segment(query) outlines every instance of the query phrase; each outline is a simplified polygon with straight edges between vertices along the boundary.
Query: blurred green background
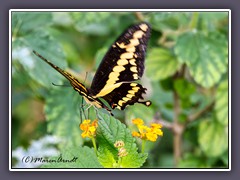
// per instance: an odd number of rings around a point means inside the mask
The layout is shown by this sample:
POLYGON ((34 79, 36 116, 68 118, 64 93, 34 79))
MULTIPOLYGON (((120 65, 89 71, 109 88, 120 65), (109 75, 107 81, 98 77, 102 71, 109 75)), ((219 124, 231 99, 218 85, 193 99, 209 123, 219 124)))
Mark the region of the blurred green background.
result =
MULTIPOLYGON (((146 99, 150 99, 153 103, 151 107, 145 107, 139 104, 129 107, 123 112, 114 109, 115 116, 131 128, 130 122, 134 117, 141 117, 147 124, 154 121, 164 124, 164 136, 155 143, 150 143, 147 147, 150 156, 143 167, 172 168, 228 168, 228 33, 229 29, 228 12, 12 12, 12 122, 12 151, 20 148, 22 153, 36 150, 38 146, 33 146, 34 142, 41 144, 38 140, 48 135, 53 135, 65 141, 62 145, 52 147, 58 149, 86 143, 80 136, 79 124, 80 122, 79 107, 82 98, 70 87, 63 87, 53 86, 52 83, 59 85, 68 83, 60 74, 36 57, 31 51, 34 50, 55 64, 71 73, 87 86, 89 86, 99 63, 109 47, 122 32, 130 25, 143 21, 149 22, 152 27, 152 33, 148 48, 145 67, 145 73, 141 83, 148 89, 146 99)), ((49 144, 54 144, 56 141, 50 139, 49 144)), ((13 164, 17 163, 16 154, 13 164)), ((44 147, 42 151, 50 150, 44 147)))

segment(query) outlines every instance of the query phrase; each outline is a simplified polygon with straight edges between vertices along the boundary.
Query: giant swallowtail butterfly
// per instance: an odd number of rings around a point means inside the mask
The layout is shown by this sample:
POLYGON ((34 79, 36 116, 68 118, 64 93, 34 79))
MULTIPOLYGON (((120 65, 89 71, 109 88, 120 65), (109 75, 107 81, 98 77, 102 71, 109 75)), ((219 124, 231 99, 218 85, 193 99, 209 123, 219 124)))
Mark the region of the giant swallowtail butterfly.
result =
POLYGON ((141 103, 149 107, 151 103, 150 101, 141 101, 142 97, 146 90, 142 85, 136 82, 138 80, 142 77, 144 70, 144 65, 147 43, 150 37, 150 33, 151 27, 146 23, 140 23, 130 27, 120 35, 117 39, 112 45, 104 57, 95 75, 91 84, 90 88, 87 88, 74 77, 72 75, 53 64, 35 51, 32 52, 51 66, 64 76, 65 78, 69 80, 72 86, 79 94, 83 96, 87 103, 91 104, 98 108, 105 108, 112 116, 111 110, 104 104, 100 98, 104 99, 109 104, 112 109, 117 108, 123 111, 127 105, 132 105, 135 103, 141 103))

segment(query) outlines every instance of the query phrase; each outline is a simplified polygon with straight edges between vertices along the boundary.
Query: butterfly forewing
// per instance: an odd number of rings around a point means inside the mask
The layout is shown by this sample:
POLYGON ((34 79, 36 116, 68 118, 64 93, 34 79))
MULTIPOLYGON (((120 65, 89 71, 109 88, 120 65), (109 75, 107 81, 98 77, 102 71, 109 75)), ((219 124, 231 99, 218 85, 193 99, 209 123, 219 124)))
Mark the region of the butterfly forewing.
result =
POLYGON ((121 35, 117 39, 112 45, 104 57, 93 79, 90 89, 90 93, 95 97, 101 97, 105 96, 121 86, 122 82, 130 82, 135 81, 141 78, 143 74, 144 70, 144 62, 148 39, 149 41, 151 27, 146 23, 141 23, 130 27, 121 35))
POLYGON ((144 98, 141 96, 145 93, 146 89, 139 84, 134 82, 142 77, 144 70, 144 62, 146 51, 148 41, 150 37, 150 26, 146 23, 141 23, 130 27, 120 36, 117 39, 112 45, 104 57, 94 77, 90 88, 88 89, 74 77, 72 75, 53 64, 35 51, 32 52, 39 57, 55 69, 65 77, 69 80, 74 89, 74 90, 78 91, 80 95, 84 96, 85 100, 89 103, 93 105, 98 108, 103 108, 107 110, 112 116, 111 110, 99 99, 100 97, 107 101, 108 103, 113 109, 116 108, 123 110, 127 105, 132 105, 136 102, 146 104, 144 105, 148 106, 152 103, 149 101, 139 101, 144 98))

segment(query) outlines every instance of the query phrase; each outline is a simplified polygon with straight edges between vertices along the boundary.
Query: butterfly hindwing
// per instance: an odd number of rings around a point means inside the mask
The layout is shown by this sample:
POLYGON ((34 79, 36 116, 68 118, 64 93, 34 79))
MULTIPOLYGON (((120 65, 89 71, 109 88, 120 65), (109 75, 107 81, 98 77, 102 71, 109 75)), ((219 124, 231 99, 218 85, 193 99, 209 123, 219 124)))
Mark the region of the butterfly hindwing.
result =
POLYGON ((145 93, 146 89, 147 88, 143 88, 141 84, 135 83, 123 83, 122 85, 117 88, 112 91, 112 92, 103 97, 102 98, 106 100, 113 109, 117 107, 118 109, 123 110, 124 110, 127 105, 132 105, 137 102, 140 103, 144 104, 147 106, 148 106, 152 103, 149 101, 138 101, 144 97, 142 95, 145 93))
POLYGON ((144 62, 148 40, 150 36, 150 30, 151 30, 149 25, 145 23, 140 23, 129 28, 121 35, 117 39, 113 45, 110 48, 104 57, 94 77, 90 88, 90 92, 92 96, 96 97, 101 97, 105 96, 111 92, 115 89, 120 87, 122 82, 130 82, 135 81, 141 78, 143 74, 144 68, 144 62))

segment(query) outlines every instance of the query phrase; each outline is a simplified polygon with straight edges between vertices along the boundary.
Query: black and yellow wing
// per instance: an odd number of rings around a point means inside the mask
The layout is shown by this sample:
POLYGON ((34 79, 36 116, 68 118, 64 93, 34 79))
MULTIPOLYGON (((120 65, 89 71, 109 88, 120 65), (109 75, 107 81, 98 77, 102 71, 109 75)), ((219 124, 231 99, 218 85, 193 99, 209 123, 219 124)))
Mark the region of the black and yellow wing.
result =
POLYGON ((144 97, 142 95, 146 92, 146 88, 144 88, 141 84, 135 83, 122 83, 121 86, 115 89, 110 93, 103 97, 103 99, 105 99, 113 109, 116 108, 121 109, 119 110, 124 110, 126 106, 131 105, 132 105, 137 102, 137 103, 141 103, 147 106, 151 106, 151 102, 149 101, 138 101, 144 97))
POLYGON ((72 75, 53 64, 35 51, 32 52, 36 55, 51 66, 60 73, 67 79, 68 79, 74 89, 79 92, 79 94, 83 96, 87 102, 99 108, 103 108, 107 110, 112 116, 111 110, 98 98, 102 98, 107 101, 111 108, 118 108, 122 110, 128 105, 132 105, 136 102, 146 104, 144 105, 148 106, 152 103, 149 101, 139 101, 144 98, 141 96, 145 93, 146 89, 135 81, 139 80, 142 76, 144 71, 144 63, 146 52, 147 47, 147 43, 150 37, 150 33, 151 27, 146 23, 140 23, 130 27, 121 35, 117 39, 112 45, 104 57, 94 77, 90 88, 88 89, 74 77, 72 75))
POLYGON ((139 84, 131 82, 136 81, 142 77, 144 70, 144 64, 147 46, 148 41, 150 37, 150 33, 151 29, 147 23, 140 23, 130 27, 121 35, 117 39, 112 45, 104 57, 93 79, 91 86, 89 90, 91 95, 95 98, 101 97, 109 103, 112 108, 116 107, 120 109, 124 109, 127 105, 131 105, 137 102, 143 103, 148 106, 150 105, 150 101, 144 102, 140 102, 139 99, 142 99, 142 94, 147 90, 139 84))

